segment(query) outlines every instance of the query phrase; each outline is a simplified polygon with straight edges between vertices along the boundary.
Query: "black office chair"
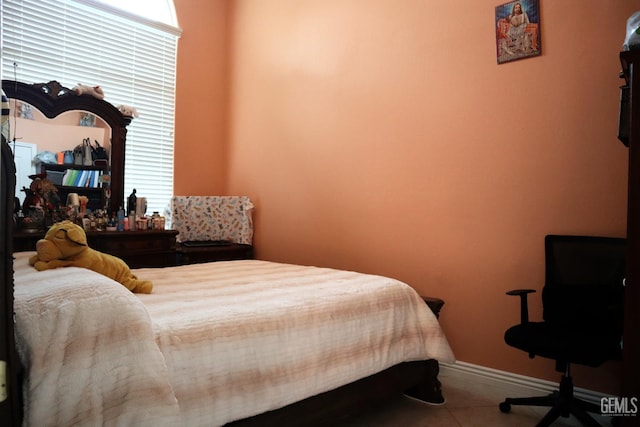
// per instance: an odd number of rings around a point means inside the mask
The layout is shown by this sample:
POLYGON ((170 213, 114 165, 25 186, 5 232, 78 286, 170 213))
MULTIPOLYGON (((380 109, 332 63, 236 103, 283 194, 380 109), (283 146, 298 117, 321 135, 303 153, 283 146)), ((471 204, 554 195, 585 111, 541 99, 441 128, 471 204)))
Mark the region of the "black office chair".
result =
POLYGON ((548 426, 559 417, 573 415, 585 426, 600 426, 588 412, 600 413, 600 406, 574 398, 570 366, 572 362, 596 368, 606 361, 621 357, 623 313, 623 281, 625 273, 625 261, 626 243, 624 238, 547 235, 545 239, 545 284, 542 292, 543 322, 528 322, 527 294, 535 291, 530 289, 514 290, 506 294, 521 296, 521 323, 508 329, 505 334, 505 342, 511 346, 527 352, 531 358, 539 356, 556 360, 556 371, 563 373, 558 391, 546 396, 526 398, 508 398, 498 406, 503 413, 510 413, 511 405, 550 406, 550 410, 537 425, 548 426))

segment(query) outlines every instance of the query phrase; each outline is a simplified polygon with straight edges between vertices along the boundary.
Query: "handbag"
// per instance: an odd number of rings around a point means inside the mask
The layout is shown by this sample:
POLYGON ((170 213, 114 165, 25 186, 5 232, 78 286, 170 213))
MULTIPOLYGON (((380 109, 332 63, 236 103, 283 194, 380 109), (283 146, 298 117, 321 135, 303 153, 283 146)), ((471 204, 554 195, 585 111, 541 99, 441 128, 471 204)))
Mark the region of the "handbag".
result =
POLYGON ((73 153, 73 164, 78 165, 83 165, 83 152, 82 145, 78 145, 74 148, 73 153))
POLYGON ((83 163, 85 166, 89 166, 93 165, 92 150, 92 148, 91 143, 89 138, 85 138, 83 141, 83 163))
POLYGON ((78 165, 82 165, 89 166, 93 165, 92 152, 92 147, 89 138, 84 138, 83 143, 75 147, 74 152, 74 164, 78 165))
POLYGON ((63 156, 63 163, 66 164, 74 164, 74 154, 73 150, 65 150, 63 156))
POLYGON ((97 160, 108 160, 108 154, 106 149, 100 145, 98 141, 94 139, 95 145, 95 147, 92 146, 92 157, 94 161, 97 160))

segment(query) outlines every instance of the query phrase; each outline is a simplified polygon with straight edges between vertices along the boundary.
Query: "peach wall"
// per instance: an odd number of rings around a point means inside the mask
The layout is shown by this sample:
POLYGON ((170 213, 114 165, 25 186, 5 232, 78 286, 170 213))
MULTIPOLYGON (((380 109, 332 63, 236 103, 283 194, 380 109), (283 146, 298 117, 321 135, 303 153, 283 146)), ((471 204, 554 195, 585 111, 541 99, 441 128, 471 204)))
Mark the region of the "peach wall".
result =
POLYGON ((183 31, 178 46, 176 97, 174 184, 174 195, 203 195, 224 193, 227 179, 227 137, 228 71, 228 0, 174 0, 178 22, 183 31))
MULTIPOLYGON (((337 267, 393 276, 405 281, 422 293, 446 299, 441 322, 460 361, 557 381, 552 362, 542 359, 529 360, 525 354, 504 345, 504 330, 518 320, 518 302, 503 295, 506 290, 522 287, 541 288, 543 272, 543 235, 550 233, 625 235, 627 150, 616 140, 619 57, 626 21, 637 1, 585 1, 541 2, 543 56, 497 66, 495 56, 493 21, 495 2, 393 0, 285 0, 257 1, 236 0, 229 2, 229 80, 228 126, 213 132, 227 135, 227 145, 214 148, 228 157, 226 176, 211 175, 208 187, 202 185, 187 153, 212 142, 176 136, 176 192, 248 194, 256 205, 256 252, 260 259, 337 267)), ((576 381, 580 386, 615 392, 619 374, 614 363, 600 370, 577 370, 576 381)), ((183 69, 191 67, 192 56, 185 55, 186 33, 180 45, 178 97, 180 108, 192 99, 180 90, 190 86, 183 69)), ((185 0, 177 0, 178 18, 189 16, 195 26, 206 20, 185 0)), ((223 59, 192 63, 218 77, 223 59)), ((209 17, 210 23, 198 30, 219 37, 218 17, 209 17)), ((531 307, 531 318, 540 318, 539 293, 531 307)), ((185 111, 177 115, 177 128, 185 132, 185 111)), ((202 133, 212 128, 201 123, 202 133)))
MULTIPOLYGON (((35 144, 37 151, 50 151, 56 153, 60 151, 72 150, 78 145, 82 144, 85 138, 89 138, 92 142, 96 141, 103 147, 110 151, 110 139, 111 131, 107 124, 100 118, 96 118, 95 127, 79 126, 82 115, 80 112, 65 112, 52 119, 48 118, 38 110, 33 107, 31 119, 16 117, 11 119, 13 128, 16 133, 15 138, 21 142, 35 144)), ((14 100, 10 100, 11 110, 18 109, 14 100)))

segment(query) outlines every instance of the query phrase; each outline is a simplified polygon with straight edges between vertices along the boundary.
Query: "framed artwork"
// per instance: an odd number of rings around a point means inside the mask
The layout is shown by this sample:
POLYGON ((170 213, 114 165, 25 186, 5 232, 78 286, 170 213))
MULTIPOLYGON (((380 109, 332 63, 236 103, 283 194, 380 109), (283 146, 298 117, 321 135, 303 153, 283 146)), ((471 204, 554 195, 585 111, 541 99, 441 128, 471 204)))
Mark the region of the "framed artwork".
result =
POLYGON ((516 60, 541 55, 540 23, 539 0, 522 0, 518 1, 512 1, 495 7, 496 41, 497 63, 500 64, 516 60))
POLYGON ((91 113, 86 112, 82 114, 80 121, 80 126, 92 127, 95 126, 95 121, 96 117, 91 113))

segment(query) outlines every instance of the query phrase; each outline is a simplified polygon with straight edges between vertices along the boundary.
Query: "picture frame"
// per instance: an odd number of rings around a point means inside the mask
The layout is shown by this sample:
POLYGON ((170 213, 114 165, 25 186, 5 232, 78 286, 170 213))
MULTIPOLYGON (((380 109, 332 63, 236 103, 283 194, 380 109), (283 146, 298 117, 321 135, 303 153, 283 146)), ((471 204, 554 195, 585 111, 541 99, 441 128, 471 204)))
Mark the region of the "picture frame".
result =
POLYGON ((540 14, 540 7, 539 0, 520 0, 516 1, 511 1, 495 7, 496 51, 497 59, 497 63, 501 64, 517 60, 541 55, 540 14))
POLYGON ((95 127, 95 124, 96 116, 91 113, 87 112, 84 112, 81 117, 79 125, 81 126, 88 127, 95 127))

